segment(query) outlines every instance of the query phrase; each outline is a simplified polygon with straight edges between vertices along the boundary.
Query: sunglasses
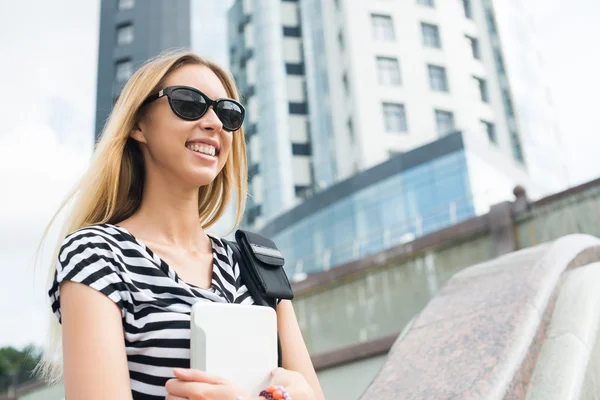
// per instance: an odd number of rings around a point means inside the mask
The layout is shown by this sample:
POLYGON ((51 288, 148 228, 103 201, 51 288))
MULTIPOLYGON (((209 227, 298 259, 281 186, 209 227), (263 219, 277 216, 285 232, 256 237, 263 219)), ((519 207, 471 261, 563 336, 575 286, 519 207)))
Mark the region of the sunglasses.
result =
POLYGON ((199 90, 192 87, 184 86, 172 86, 162 89, 157 93, 148 97, 142 104, 142 107, 164 96, 167 96, 169 104, 173 112, 182 119, 190 121, 194 121, 203 117, 211 106, 222 124, 224 129, 228 131, 236 131, 242 126, 245 115, 245 109, 240 103, 232 99, 225 98, 213 100, 199 90))

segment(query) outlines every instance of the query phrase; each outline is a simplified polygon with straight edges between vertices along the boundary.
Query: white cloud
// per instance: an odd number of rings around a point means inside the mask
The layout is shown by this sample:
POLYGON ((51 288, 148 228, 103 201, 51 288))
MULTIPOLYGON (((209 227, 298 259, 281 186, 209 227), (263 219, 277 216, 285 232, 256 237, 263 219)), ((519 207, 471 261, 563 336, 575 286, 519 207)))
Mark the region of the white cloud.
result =
POLYGON ((0 313, 3 322, 9 329, 0 329, 0 345, 11 343, 23 346, 32 341, 39 343, 43 340, 45 319, 47 307, 45 293, 45 284, 52 248, 57 239, 56 230, 52 231, 34 274, 33 259, 43 230, 69 190, 75 183, 88 164, 90 152, 82 148, 75 148, 58 144, 56 133, 47 126, 35 124, 24 124, 21 129, 11 132, 14 134, 0 139, 0 180, 5 188, 0 209, 0 272, 3 277, 0 286, 2 297, 0 304, 0 313))
POLYGON ((23 346, 31 342, 42 343, 45 337, 45 327, 48 308, 46 301, 46 272, 50 261, 49 252, 57 239, 56 232, 51 233, 39 263, 37 272, 33 270, 33 258, 43 230, 65 195, 86 167, 91 153, 93 139, 98 27, 98 1, 57 0, 50 2, 0 2, 0 48, 2 55, 0 74, 4 78, 0 100, 0 188, 0 275, 0 317, 2 321, 0 332, 0 346, 9 345, 23 346))

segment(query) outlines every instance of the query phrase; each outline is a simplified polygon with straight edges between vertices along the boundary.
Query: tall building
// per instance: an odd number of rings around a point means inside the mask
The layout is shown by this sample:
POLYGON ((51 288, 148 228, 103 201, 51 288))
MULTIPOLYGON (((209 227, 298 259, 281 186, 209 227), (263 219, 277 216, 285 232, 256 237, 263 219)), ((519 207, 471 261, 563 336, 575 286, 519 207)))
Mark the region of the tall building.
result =
MULTIPOLYGON (((302 4, 303 32, 306 36, 309 104, 320 100, 325 86, 331 110, 328 115, 321 109, 321 116, 315 116, 313 132, 322 144, 328 132, 320 132, 318 127, 328 130, 326 122, 317 123, 318 118, 331 121, 334 149, 326 153, 337 153, 332 166, 339 180, 384 161, 394 154, 401 153, 438 139, 457 130, 464 131, 466 142, 475 141, 490 146, 503 156, 502 163, 525 172, 527 162, 523 149, 523 132, 517 122, 511 90, 504 66, 505 62, 496 31, 492 8, 487 0, 440 1, 428 0, 409 0, 390 2, 370 2, 306 0, 302 4)), ((327 176, 316 176, 328 185, 327 176)), ((315 160, 315 164, 325 164, 320 160, 315 160)))
MULTIPOLYGON (((528 130, 536 127, 519 123, 491 0, 440 1, 436 0, 366 1, 342 0, 311 0, 289 1, 237 0, 229 13, 229 31, 232 72, 246 94, 250 120, 247 126, 249 138, 251 205, 247 215, 247 227, 258 229, 299 204, 307 197, 403 153, 440 139, 460 130, 465 147, 482 149, 489 157, 484 161, 505 174, 506 183, 525 185, 532 196, 540 195, 545 189, 530 180, 524 144, 535 140, 528 130)), ((487 168, 472 171, 473 178, 485 184, 486 178, 477 173, 487 168)), ((489 179, 486 191, 500 191, 489 179)), ((503 191, 502 196, 511 196, 510 191, 503 191)))
POLYGON ((311 141, 303 46, 301 35, 299 5, 297 1, 237 0, 229 11, 228 27, 230 66, 244 99, 247 110, 246 130, 249 161, 249 195, 246 214, 246 224, 251 227, 261 226, 264 222, 298 204, 310 193, 314 186, 313 169, 311 160, 313 148, 311 141))
POLYGON ((97 141, 112 108, 127 80, 139 66, 149 59, 168 49, 190 47, 190 0, 102 0, 101 3, 96 110, 95 137, 97 141))
POLYGON ((569 184, 565 163, 565 154, 554 106, 545 72, 544 60, 539 49, 540 36, 536 29, 536 13, 532 2, 516 0, 494 0, 492 9, 491 0, 485 0, 484 5, 489 11, 490 18, 495 16, 496 28, 504 55, 506 72, 512 89, 517 120, 522 131, 526 133, 523 137, 523 141, 529 174, 545 194, 549 192, 553 193, 564 189, 569 184))

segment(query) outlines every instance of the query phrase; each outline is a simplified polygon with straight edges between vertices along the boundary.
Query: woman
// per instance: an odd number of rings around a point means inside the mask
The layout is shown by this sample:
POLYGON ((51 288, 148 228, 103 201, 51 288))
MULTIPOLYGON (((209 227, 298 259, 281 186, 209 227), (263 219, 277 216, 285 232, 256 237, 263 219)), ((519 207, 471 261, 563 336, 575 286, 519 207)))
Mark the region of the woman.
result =
MULTIPOLYGON (((239 279, 239 265, 233 261, 231 250, 219 239, 204 232, 223 215, 232 190, 236 189, 236 227, 243 213, 247 189, 247 165, 243 130, 244 108, 238 103, 235 85, 224 69, 187 51, 162 55, 146 63, 127 82, 106 125, 89 169, 60 210, 73 198, 75 203, 67 218, 61 242, 55 253, 58 259, 49 293, 55 315, 54 344, 59 343, 62 330, 63 371, 58 371, 52 362, 58 346, 50 346, 45 355, 41 370, 50 378, 63 376, 67 399, 219 399, 227 400, 259 398, 257 393, 244 393, 220 378, 189 368, 190 308, 197 300, 252 304, 252 299, 239 279)), ((273 385, 282 385, 293 400, 324 399, 290 301, 281 301, 277 307, 278 325, 283 353, 282 367, 273 372, 273 385)))

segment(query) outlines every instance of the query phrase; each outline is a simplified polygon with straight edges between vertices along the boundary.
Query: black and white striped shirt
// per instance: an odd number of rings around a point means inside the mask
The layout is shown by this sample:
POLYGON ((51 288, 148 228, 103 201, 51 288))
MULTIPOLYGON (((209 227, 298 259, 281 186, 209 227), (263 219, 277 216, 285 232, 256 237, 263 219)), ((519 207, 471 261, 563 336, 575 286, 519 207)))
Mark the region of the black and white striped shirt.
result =
POLYGON ((198 301, 206 301, 253 304, 253 300, 240 279, 239 266, 234 260, 231 249, 219 239, 210 235, 213 255, 213 270, 211 287, 205 290, 183 281, 174 270, 142 243, 121 226, 102 224, 83 228, 72 233, 66 237, 60 249, 55 277, 49 293, 54 314, 61 322, 60 297, 60 281, 73 281, 85 284, 103 293, 119 306, 121 311, 133 399, 164 399, 166 395, 164 386, 167 380, 173 377, 172 367, 190 368, 190 320, 191 306, 198 301))

